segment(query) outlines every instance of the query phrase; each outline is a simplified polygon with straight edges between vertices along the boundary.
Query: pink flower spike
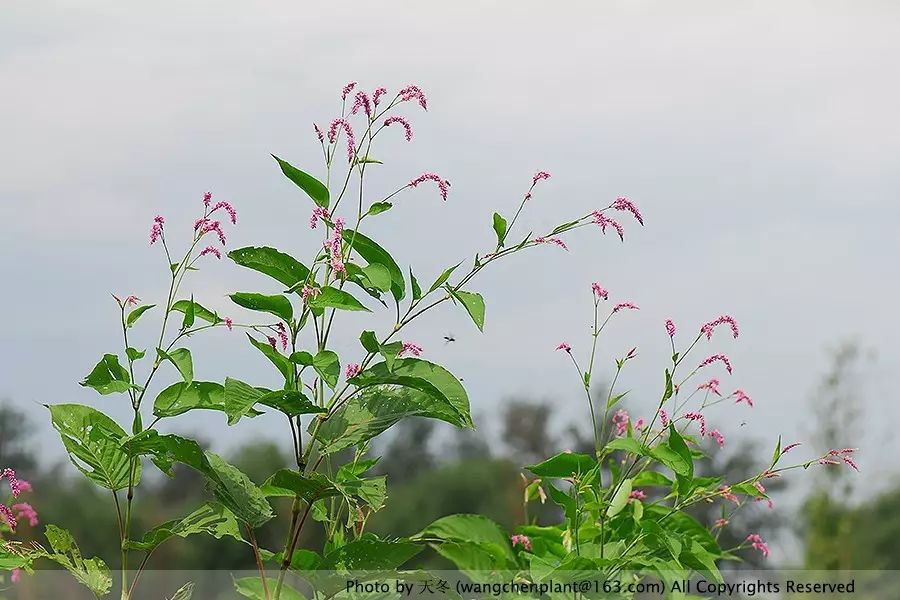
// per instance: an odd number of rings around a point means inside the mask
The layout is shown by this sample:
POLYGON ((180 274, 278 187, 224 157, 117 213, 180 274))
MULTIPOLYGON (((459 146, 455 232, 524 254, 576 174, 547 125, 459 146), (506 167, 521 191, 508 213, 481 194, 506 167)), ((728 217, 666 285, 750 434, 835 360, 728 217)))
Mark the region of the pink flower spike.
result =
POLYGON ((421 347, 414 343, 410 342, 404 342, 401 350, 398 354, 398 356, 402 356, 407 353, 417 357, 421 355, 423 351, 421 347))
POLYGON ((622 436, 626 434, 628 430, 628 426, 630 419, 629 413, 625 409, 620 409, 612 416, 612 422, 616 427, 616 436, 622 436))
POLYGON ((425 181, 430 180, 435 182, 439 189, 442 198, 445 202, 449 191, 450 183, 435 173, 430 172, 426 172, 411 180, 407 185, 411 187, 416 187, 425 181))
POLYGON ((592 285, 592 289, 596 297, 599 299, 608 300, 608 291, 601 286, 599 282, 593 282, 592 285))
POLYGON ((720 433, 717 429, 713 429, 710 433, 710 436, 716 441, 720 448, 724 447, 725 443, 725 439, 724 435, 720 433))
POLYGON ((208 207, 209 206, 211 201, 212 195, 211 191, 208 191, 204 193, 203 199, 204 205, 208 207))
POLYGON ((233 322, 232 318, 228 317, 224 317, 224 323, 228 330, 231 331, 233 330, 233 322))
POLYGON ((14 470, 10 468, 5 468, 0 475, 0 480, 1 482, 4 478, 8 480, 9 486, 13 497, 16 498, 21 494, 22 490, 14 470))
POLYGON ((634 490, 630 493, 628 497, 629 501, 632 500, 639 500, 641 501, 646 500, 647 497, 645 491, 639 490, 634 490))
POLYGON ((571 352, 571 345, 566 342, 561 342, 556 348, 557 351, 562 350, 566 352, 571 352))
POLYGON ((330 217, 329 213, 326 208, 320 207, 316 207, 312 212, 310 219, 310 229, 315 229, 319 220, 329 219, 330 217))
POLYGON ((204 256, 210 254, 216 256, 216 258, 221 259, 221 253, 218 249, 213 246, 208 246, 201 251, 200 256, 204 256))
POLYGON ((634 427, 634 429, 643 430, 646 424, 645 419, 641 417, 635 422, 634 427))
POLYGON ((752 398, 748 395, 741 389, 737 389, 733 394, 736 398, 736 403, 746 402, 750 408, 754 406, 752 398))
POLYGON ((351 114, 356 114, 361 108, 370 119, 372 115, 372 106, 368 96, 364 91, 360 90, 355 94, 354 103, 351 109, 351 114))
POLYGON ((697 390, 701 390, 705 389, 719 396, 721 396, 719 389, 720 383, 718 379, 712 378, 707 382, 698 386, 697 390))
POLYGON ((538 237, 533 241, 539 244, 554 244, 558 246, 567 251, 569 250, 566 244, 560 238, 554 237, 548 237, 550 238, 542 237, 538 237))
POLYGON ((270 336, 266 336, 267 340, 267 341, 272 348, 273 350, 277 351, 277 341, 274 337, 270 336))
POLYGON ((717 361, 720 361, 724 364, 727 371, 730 375, 732 372, 732 366, 727 356, 723 354, 713 354, 705 359, 698 367, 698 369, 709 365, 717 361))
POLYGON ((345 370, 345 375, 347 379, 351 379, 357 375, 361 371, 361 366, 356 363, 347 363, 345 370))
POLYGON ((313 123, 313 125, 314 131, 320 143, 324 143, 324 137, 325 139, 324 133, 316 123, 313 123))
POLYGON ((722 496, 725 500, 730 501, 736 504, 740 504, 738 497, 732 492, 730 486, 722 485, 719 489, 722 496))
POLYGON ((210 220, 205 217, 201 217, 196 220, 194 224, 194 229, 195 231, 199 229, 209 221, 210 220))
POLYGON ((536 185, 537 181, 545 180, 549 179, 551 176, 548 172, 540 170, 533 177, 533 185, 536 185))
POLYGON ((510 537, 511 543, 514 549, 518 545, 523 546, 521 547, 527 551, 531 551, 532 547, 530 538, 524 535, 517 534, 510 537))
POLYGON ((346 100, 347 97, 355 87, 358 83, 355 81, 351 81, 344 86, 341 94, 342 100, 346 100))
POLYGON ((851 457, 846 455, 841 457, 844 462, 852 468, 858 472, 860 471, 859 467, 851 457))
POLYGON ((639 310, 639 307, 634 304, 630 302, 623 302, 618 304, 613 308, 612 312, 615 313, 625 309, 635 310, 639 310))
POLYGON ((4 504, 0 502, 0 521, 5 521, 6 523, 13 532, 15 532, 17 525, 17 521, 15 516, 10 508, 4 504))
POLYGON ((658 413, 660 418, 661 423, 664 428, 668 427, 669 421, 668 415, 665 409, 660 409, 658 413))
POLYGON ((611 207, 617 210, 630 212, 639 223, 643 226, 644 224, 641 214, 637 207, 626 197, 618 197, 611 207))
POLYGON ((700 413, 696 412, 689 412, 684 415, 684 418, 690 420, 695 421, 693 420, 699 421, 700 425, 700 437, 704 437, 706 434, 706 425, 704 416, 700 413))
POLYGON ((379 106, 378 105, 382 96, 387 93, 387 89, 384 87, 378 87, 374 92, 372 96, 372 101, 375 106, 379 106))
POLYGON ((331 123, 328 134, 329 143, 335 143, 338 133, 338 128, 343 129, 347 138, 348 156, 348 162, 352 162, 354 158, 356 150, 355 137, 352 127, 346 119, 340 118, 336 118, 331 123))
POLYGON ((39 523, 38 515, 34 508, 29 503, 17 503, 11 507, 16 516, 17 521, 26 520, 28 521, 31 527, 36 527, 39 523))
POLYGON ((768 557, 770 553, 770 550, 766 542, 757 534, 752 534, 747 536, 747 541, 751 542, 752 547, 762 553, 763 557, 768 557))
POLYGON ((592 211, 593 223, 599 226, 602 232, 605 234, 607 225, 614 228, 619 236, 621 241, 624 241, 624 228, 616 221, 608 217, 600 211, 592 211))
POLYGON ((224 246, 226 243, 226 238, 221 228, 221 222, 217 221, 206 222, 200 231, 200 236, 206 235, 207 233, 214 232, 216 233, 219 239, 220 243, 224 246))
POLYGON ((720 325, 724 324, 728 324, 732 330, 733 338, 737 338, 739 334, 738 326, 734 318, 728 315, 722 315, 716 319, 705 324, 701 328, 701 333, 707 336, 707 340, 711 340, 715 328, 720 325))
POLYGON ((125 306, 134 306, 138 304, 140 300, 139 298, 133 295, 130 295, 125 298, 124 303, 125 306))
POLYGON ((424 93, 417 85, 409 85, 399 91, 400 101, 407 101, 416 100, 423 109, 427 110, 427 101, 424 93))
POLYGON ((666 330, 670 338, 674 338, 676 331, 676 327, 674 323, 671 319, 667 319, 665 323, 666 330))
POLYGON ((392 116, 387 118, 384 122, 385 127, 389 126, 395 123, 399 123, 403 126, 405 138, 407 142, 411 141, 413 136, 413 132, 410 124, 404 117, 400 116, 392 116))
POLYGON ((284 323, 279 322, 276 327, 277 329, 278 336, 280 340, 283 352, 284 350, 285 352, 289 343, 289 337, 288 337, 284 323))
POLYGON ((302 290, 302 296, 305 303, 309 301, 310 298, 314 298, 319 295, 321 289, 308 286, 304 286, 302 290))
POLYGON ((32 492, 33 488, 31 484, 26 480, 18 479, 18 487, 22 493, 28 492, 32 492))
POLYGON ((730 521, 727 519, 721 518, 716 520, 714 524, 714 528, 722 528, 729 524, 730 521))
POLYGON ((237 222, 237 215, 235 210, 230 203, 224 201, 220 201, 214 206, 210 212, 210 214, 220 209, 224 209, 229 215, 231 221, 234 226, 237 222))
POLYGON ((156 221, 155 220, 151 228, 150 237, 150 245, 153 245, 163 234, 163 225, 156 221))
POLYGON ((803 445, 800 443, 793 443, 784 447, 781 452, 782 455, 787 453, 793 449, 797 447, 803 445))
POLYGON ((841 464, 837 461, 829 459, 822 458, 817 461, 818 464, 826 466, 835 465, 841 464))

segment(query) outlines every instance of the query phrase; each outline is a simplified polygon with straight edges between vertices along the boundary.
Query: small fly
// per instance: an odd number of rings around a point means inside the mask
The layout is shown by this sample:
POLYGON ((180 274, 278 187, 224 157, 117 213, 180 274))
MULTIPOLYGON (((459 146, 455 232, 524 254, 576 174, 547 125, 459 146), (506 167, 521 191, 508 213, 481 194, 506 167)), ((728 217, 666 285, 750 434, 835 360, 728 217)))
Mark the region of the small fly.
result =
POLYGON ((454 334, 450 333, 449 333, 445 335, 444 334, 443 338, 445 342, 445 345, 452 343, 456 341, 454 334))

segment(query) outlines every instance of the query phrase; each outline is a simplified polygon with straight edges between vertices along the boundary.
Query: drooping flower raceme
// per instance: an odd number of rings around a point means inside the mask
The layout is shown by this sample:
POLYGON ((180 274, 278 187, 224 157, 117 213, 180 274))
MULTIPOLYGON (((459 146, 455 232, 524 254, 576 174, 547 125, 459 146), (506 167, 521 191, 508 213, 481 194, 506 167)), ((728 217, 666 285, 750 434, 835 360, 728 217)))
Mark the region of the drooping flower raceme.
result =
POLYGON ((407 186, 416 187, 420 184, 426 181, 434 181, 438 186, 442 199, 446 202, 449 189, 450 183, 435 173, 429 172, 425 172, 420 175, 409 182, 407 186))
POLYGON ((639 223, 643 226, 644 224, 640 211, 627 197, 618 197, 612 206, 616 210, 630 212, 639 223))
POLYGON ((402 356, 406 354, 410 354, 413 356, 417 357, 421 355, 423 351, 420 346, 412 342, 403 342, 402 348, 398 355, 398 356, 402 356))
POLYGON ((398 123, 402 125, 404 129, 404 133, 406 141, 410 142, 413 136, 413 132, 410 124, 407 119, 401 116, 392 116, 387 118, 384 122, 385 127, 389 126, 395 123, 398 123))
POLYGON ((339 129, 343 130, 347 139, 347 144, 348 162, 352 162, 355 156, 356 148, 355 136, 352 128, 349 122, 343 118, 335 118, 331 124, 328 133, 328 137, 329 143, 334 144, 338 136, 339 129))
POLYGON ((699 366, 698 369, 709 365, 715 362, 719 361, 723 363, 728 373, 731 374, 732 372, 732 366, 727 356, 723 354, 713 354, 705 359, 699 366))
POLYGON ((701 333, 707 337, 707 340, 711 340, 715 328, 723 324, 728 324, 732 330, 733 338, 737 338, 739 335, 739 331, 737 323, 734 318, 728 315, 723 315, 705 324, 701 328, 701 333))

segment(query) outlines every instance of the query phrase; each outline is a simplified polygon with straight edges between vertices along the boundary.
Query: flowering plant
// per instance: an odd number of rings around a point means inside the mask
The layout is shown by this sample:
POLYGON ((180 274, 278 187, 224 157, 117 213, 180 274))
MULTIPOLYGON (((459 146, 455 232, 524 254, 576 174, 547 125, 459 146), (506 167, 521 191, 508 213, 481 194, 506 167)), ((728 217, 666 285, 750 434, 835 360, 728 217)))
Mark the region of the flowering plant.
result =
MULTIPOLYGON (((483 516, 446 516, 412 537, 383 539, 366 531, 367 522, 386 503, 386 477, 369 474, 378 459, 370 457, 370 441, 410 415, 441 420, 460 428, 473 427, 466 389, 452 373, 423 357, 426 349, 402 335, 410 323, 448 302, 466 311, 479 331, 485 324, 485 299, 469 287, 485 268, 511 255, 546 244, 569 250, 562 236, 591 224, 624 240, 624 228, 612 215, 625 211, 643 226, 641 211, 626 197, 539 234, 516 231, 517 220, 548 172, 538 170, 511 218, 493 213, 494 246, 476 254, 470 264, 449 266, 425 287, 380 244, 360 231, 366 223, 392 210, 402 194, 427 183, 435 185, 443 202, 449 200, 450 182, 428 171, 385 193, 372 192, 365 176, 380 163, 374 152, 376 137, 399 130, 407 142, 413 139, 412 125, 399 111, 408 105, 428 109, 424 91, 412 84, 391 95, 382 87, 369 94, 350 83, 341 90, 341 112, 325 130, 314 124, 324 163, 324 181, 274 156, 282 173, 313 202, 308 227, 321 235, 306 263, 269 246, 246 246, 226 253, 231 262, 270 278, 266 292, 233 292, 230 301, 257 317, 226 317, 183 294, 184 279, 206 261, 223 258, 226 226, 238 224, 235 208, 206 194, 183 253, 176 253, 165 218, 155 217, 148 240, 164 254, 169 286, 158 308, 131 295, 115 298, 123 354, 106 353, 80 384, 104 395, 125 395, 132 408, 130 432, 99 410, 80 404, 48 405, 53 425, 77 470, 112 494, 121 545, 120 579, 122 599, 130 598, 155 550, 170 539, 202 533, 246 542, 260 575, 237 580, 237 590, 248 597, 278 599, 296 594, 284 577, 289 571, 398 569, 428 544, 468 573, 514 571, 534 580, 555 569, 600 570, 610 577, 635 566, 716 571, 715 561, 732 555, 718 548, 715 537, 683 511, 694 502, 766 497, 761 480, 797 466, 777 466, 788 447, 779 448, 760 474, 729 486, 717 478, 695 478, 693 468, 700 439, 708 435, 722 445, 725 440, 716 429, 707 433, 704 409, 730 398, 753 405, 741 390, 722 398, 715 379, 705 384, 699 409, 680 413, 697 392, 680 401, 680 388, 700 369, 721 361, 731 371, 728 357, 714 353, 677 385, 676 372, 695 345, 725 323, 738 335, 735 320, 724 316, 705 325, 687 351, 675 351, 675 324, 666 323, 674 355, 654 418, 633 423, 623 410, 609 415, 625 394, 615 394, 615 381, 601 404, 591 390, 598 338, 610 316, 638 306, 622 301, 600 324, 600 308, 610 295, 598 284, 593 284, 594 320, 590 358, 582 370, 567 342, 557 348, 570 356, 585 389, 594 428, 594 455, 564 453, 527 468, 537 477, 526 484, 525 503, 548 497, 564 509, 565 521, 553 528, 525 523, 510 537, 483 516), (273 473, 261 485, 193 440, 159 430, 157 426, 196 409, 223 413, 230 427, 268 411, 280 415, 296 466, 273 473), (186 465, 204 476, 213 499, 188 515, 140 533, 132 530, 134 499, 148 462, 170 476, 174 465, 186 465), (245 331, 248 344, 272 365, 277 383, 266 387, 230 376, 222 383, 195 379, 193 355, 186 345, 193 335, 215 331, 245 331), (357 352, 343 358, 335 351, 336 323, 345 313, 371 313, 374 306, 388 311, 394 323, 386 331, 362 330, 357 352), (271 498, 289 499, 289 522, 280 548, 261 548, 255 532, 274 517, 271 498), (154 307, 161 320, 150 351, 136 343, 134 329, 154 307), (324 546, 313 551, 298 546, 309 520, 320 521, 327 535, 324 546), (148 394, 163 372, 176 379, 150 399, 148 394), (700 426, 699 438, 686 433, 695 420, 700 426), (609 440, 605 428, 611 421, 616 433, 609 440)), ((45 531, 52 549, 5 543, 0 550, 2 568, 30 569, 34 560, 47 557, 65 566, 98 597, 108 594, 114 580, 102 560, 82 558, 70 534, 52 525, 45 531)), ((853 464, 847 449, 817 460, 853 464)), ((616 376, 635 355, 634 350, 616 361, 616 376)), ((15 507, 1 511, 7 525, 14 528, 15 507)), ((769 552, 761 537, 747 540, 764 553, 769 552)))

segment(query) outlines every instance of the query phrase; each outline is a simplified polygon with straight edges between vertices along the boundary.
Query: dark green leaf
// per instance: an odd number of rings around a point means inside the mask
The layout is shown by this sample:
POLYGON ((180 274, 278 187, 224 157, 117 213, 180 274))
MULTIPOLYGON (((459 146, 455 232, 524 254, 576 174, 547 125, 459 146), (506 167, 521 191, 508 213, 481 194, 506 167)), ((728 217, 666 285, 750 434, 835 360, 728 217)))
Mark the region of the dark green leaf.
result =
MULTIPOLYGON (((129 455, 120 447, 120 443, 126 436, 125 431, 108 416, 90 407, 76 404, 47 405, 51 414, 52 424, 59 434, 73 464, 86 476, 103 487, 113 490, 128 488, 129 483, 129 455)), ((140 480, 140 462, 135 465, 134 484, 140 480)))
POLYGON ((224 388, 220 383, 194 381, 190 383, 184 382, 176 383, 162 390, 155 400, 153 414, 158 417, 172 417, 196 409, 203 409, 225 411, 224 388))
POLYGON ((192 357, 190 351, 185 348, 180 348, 168 353, 161 349, 157 348, 157 353, 160 359, 170 361, 177 369, 186 383, 190 383, 193 379, 193 370, 192 357))
POLYGON ((136 308, 130 312, 127 316, 126 321, 126 325, 128 328, 132 327, 137 320, 147 311, 154 307, 156 305, 144 305, 136 308))
POLYGON ((301 365, 306 366, 313 366, 313 355, 306 351, 298 351, 292 353, 289 358, 290 362, 301 365))
POLYGON ((541 477, 560 478, 568 478, 574 475, 581 475, 586 473, 595 467, 597 463, 595 459, 589 455, 569 452, 564 452, 558 454, 551 458, 538 464, 524 467, 536 475, 541 477))
POLYGON ((336 486, 323 475, 319 473, 313 473, 308 476, 303 475, 294 470, 286 469, 280 469, 267 479, 260 489, 268 497, 299 497, 308 502, 314 502, 318 499, 342 495, 336 486))
POLYGON ((418 282, 413 273, 412 269, 410 267, 409 273, 411 288, 412 298, 414 302, 422 298, 422 291, 418 282))
MULTIPOLYGON (((266 595, 266 589, 271 594, 274 590, 278 582, 276 578, 266 577, 267 584, 265 588, 262 584, 262 580, 259 576, 255 575, 234 580, 235 590, 241 595, 252 600, 267 600, 270 596, 266 595)), ((282 583, 280 600, 305 600, 304 596, 289 585, 282 583)))
POLYGON ((253 387, 241 381, 231 378, 226 378, 224 386, 224 410, 228 417, 228 425, 234 425, 249 412, 259 400, 269 392, 268 390, 261 390, 253 387))
POLYGON ((78 582, 86 586, 98 599, 107 595, 111 589, 113 583, 109 568, 100 558, 84 559, 72 535, 68 531, 51 524, 46 527, 45 534, 53 551, 45 554, 47 558, 59 564, 69 571, 78 582))
POLYGON ((367 352, 374 353, 379 352, 380 346, 375 333, 369 329, 361 333, 360 338, 360 342, 361 344, 367 352))
POLYGON ((267 295, 245 292, 237 292, 229 296, 233 302, 241 306, 250 310, 265 312, 272 314, 289 323, 293 316, 293 308, 290 301, 284 296, 280 295, 267 295))
POLYGON ((392 286, 392 280, 390 271, 384 265, 376 263, 372 263, 362 269, 363 273, 370 284, 369 287, 373 287, 378 290, 384 292, 390 291, 392 286))
POLYGON ((445 283, 456 269, 461 263, 457 263, 457 264, 447 269, 440 275, 438 277, 431 286, 428 291, 429 294, 433 292, 445 283))
POLYGON ((241 534, 239 524, 234 515, 222 505, 214 502, 204 504, 185 518, 172 520, 155 527, 146 533, 140 541, 130 541, 126 543, 128 548, 150 552, 167 540, 175 536, 185 538, 192 535, 205 533, 218 539, 227 536, 242 542, 244 541, 241 534))
POLYGON ((451 291, 452 296, 460 301, 480 331, 483 331, 485 311, 485 304, 483 298, 480 294, 476 293, 461 291, 451 291))
MULTIPOLYGON (((187 313, 191 313, 198 318, 212 324, 222 323, 222 319, 214 312, 191 300, 179 300, 172 305, 172 310, 184 313, 187 317, 187 313)), ((192 319, 191 325, 194 323, 192 319)))
POLYGON ((281 354, 268 343, 259 341, 255 339, 248 333, 247 335, 250 342, 255 347, 273 363, 288 383, 292 383, 294 375, 293 365, 288 358, 281 354))
POLYGON ((127 370, 119 364, 119 360, 117 356, 113 354, 105 354, 101 360, 79 385, 90 387, 96 390, 101 394, 105 395, 113 393, 122 393, 128 391, 131 387, 131 382, 129 374, 127 370))
POLYGON ((344 569, 354 571, 393 570, 398 568, 420 552, 423 547, 410 542, 381 540, 371 534, 367 534, 363 537, 355 540, 325 555, 321 568, 331 570, 344 569))
POLYGON ((330 200, 328 188, 321 182, 312 176, 300 170, 278 157, 273 155, 285 176, 306 192, 309 197, 319 206, 328 209, 330 200))
POLYGON ((388 210, 392 208, 392 204, 388 202, 376 202, 371 205, 368 211, 368 215, 372 216, 379 214, 388 210))
POLYGON ((146 351, 140 351, 134 348, 130 347, 126 349, 126 354, 131 361, 133 362, 141 359, 145 357, 146 351))
POLYGON ((352 243, 352 249, 370 264, 381 264, 389 270, 392 282, 391 291, 396 301, 400 301, 405 295, 405 281, 401 270, 389 253, 375 242, 362 234, 346 228, 342 233, 343 239, 348 244, 352 243))
POLYGON ((319 294, 310 298, 308 303, 310 307, 319 309, 330 308, 353 311, 361 311, 372 312, 358 300, 346 291, 334 287, 326 286, 321 289, 319 294))
POLYGON ((495 212, 493 215, 493 228, 497 237, 498 247, 503 247, 507 233, 507 222, 500 214, 495 212))
POLYGON ((316 355, 313 360, 313 366, 317 373, 321 376, 323 381, 332 389, 336 387, 340 374, 340 364, 338 355, 334 352, 329 350, 323 350, 316 355))
POLYGON ((327 409, 316 405, 307 398, 302 392, 291 390, 269 392, 258 399, 258 403, 265 405, 280 411, 291 417, 303 414, 314 414, 327 412, 327 409))
POLYGON ((268 275, 289 288, 308 280, 309 269, 301 263, 289 255, 270 247, 245 247, 231 251, 227 255, 237 264, 268 275))

